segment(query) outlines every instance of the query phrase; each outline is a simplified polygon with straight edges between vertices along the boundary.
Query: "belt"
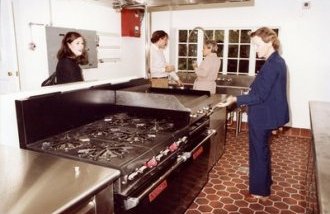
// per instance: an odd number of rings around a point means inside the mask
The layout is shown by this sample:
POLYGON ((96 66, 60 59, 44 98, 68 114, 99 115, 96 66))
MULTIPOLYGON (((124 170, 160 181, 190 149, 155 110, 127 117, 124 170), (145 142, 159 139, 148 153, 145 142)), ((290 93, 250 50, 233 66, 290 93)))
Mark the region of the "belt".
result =
POLYGON ((168 79, 168 77, 153 77, 150 79, 168 79))

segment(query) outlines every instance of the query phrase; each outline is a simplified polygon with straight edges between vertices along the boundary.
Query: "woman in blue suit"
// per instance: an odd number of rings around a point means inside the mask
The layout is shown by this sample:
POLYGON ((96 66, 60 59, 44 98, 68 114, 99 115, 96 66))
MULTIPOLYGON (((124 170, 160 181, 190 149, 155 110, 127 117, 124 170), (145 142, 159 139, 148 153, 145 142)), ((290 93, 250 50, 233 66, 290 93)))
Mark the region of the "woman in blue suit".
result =
POLYGON ((268 143, 272 130, 280 127, 286 124, 289 120, 289 115, 287 99, 287 74, 286 65, 284 59, 279 55, 278 51, 280 44, 277 35, 273 30, 266 27, 263 27, 250 34, 251 40, 255 46, 257 54, 259 58, 265 58, 266 60, 259 73, 251 85, 249 94, 235 97, 229 96, 226 103, 221 103, 216 106, 221 107, 227 106, 235 102, 239 105, 248 105, 249 143, 249 194, 246 195, 247 199, 253 199, 258 198, 264 200, 270 195, 272 182, 271 177, 271 169, 269 145, 268 143))

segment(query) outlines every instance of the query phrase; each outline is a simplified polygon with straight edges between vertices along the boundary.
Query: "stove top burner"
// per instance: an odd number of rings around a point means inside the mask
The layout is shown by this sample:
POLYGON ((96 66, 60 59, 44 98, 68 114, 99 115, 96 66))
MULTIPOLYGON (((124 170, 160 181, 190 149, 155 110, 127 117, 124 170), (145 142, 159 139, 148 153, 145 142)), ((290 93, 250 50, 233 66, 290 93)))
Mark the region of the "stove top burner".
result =
POLYGON ((132 128, 136 128, 139 130, 148 130, 152 132, 157 132, 172 131, 174 127, 174 123, 168 120, 164 119, 158 119, 142 118, 129 116, 128 114, 124 113, 120 113, 105 118, 104 121, 110 126, 123 126, 132 128))
POLYGON ((152 157, 156 151, 152 151, 153 148, 163 149, 172 141, 172 134, 175 130, 174 122, 168 119, 160 119, 141 117, 136 116, 125 113, 120 113, 108 116, 103 119, 60 134, 40 141, 32 145, 32 148, 43 151, 81 159, 86 159, 92 162, 97 162, 106 165, 121 165, 143 154, 149 153, 148 158, 152 157), (159 146, 159 145, 166 144, 167 145, 159 146))

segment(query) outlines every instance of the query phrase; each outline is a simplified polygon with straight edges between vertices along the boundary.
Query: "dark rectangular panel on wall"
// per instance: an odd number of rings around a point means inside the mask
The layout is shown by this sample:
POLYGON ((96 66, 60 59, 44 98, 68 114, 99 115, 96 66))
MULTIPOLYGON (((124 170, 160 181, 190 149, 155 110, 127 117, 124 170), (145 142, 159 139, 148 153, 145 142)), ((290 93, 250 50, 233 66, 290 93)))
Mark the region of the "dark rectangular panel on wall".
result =
POLYGON ((61 46, 61 42, 66 33, 70 31, 74 31, 80 33, 86 40, 86 47, 88 54, 89 63, 87 65, 81 66, 84 69, 92 68, 96 68, 98 66, 97 55, 97 38, 96 31, 77 29, 71 28, 53 27, 47 26, 46 29, 46 35, 47 51, 48 63, 49 73, 51 74, 55 71, 56 67, 58 61, 56 55, 61 46))

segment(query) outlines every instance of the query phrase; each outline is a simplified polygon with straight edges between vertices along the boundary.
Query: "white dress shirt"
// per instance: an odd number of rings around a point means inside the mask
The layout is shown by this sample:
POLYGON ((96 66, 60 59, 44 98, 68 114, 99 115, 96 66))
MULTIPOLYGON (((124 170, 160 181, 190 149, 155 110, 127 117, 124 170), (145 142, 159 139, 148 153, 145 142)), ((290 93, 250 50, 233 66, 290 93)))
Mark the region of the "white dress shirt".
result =
POLYGON ((178 82, 179 78, 175 72, 174 71, 170 72, 171 73, 165 71, 165 67, 169 65, 166 61, 166 59, 162 49, 161 49, 154 44, 151 44, 150 51, 150 70, 151 78, 159 78, 171 76, 170 77, 178 82))

